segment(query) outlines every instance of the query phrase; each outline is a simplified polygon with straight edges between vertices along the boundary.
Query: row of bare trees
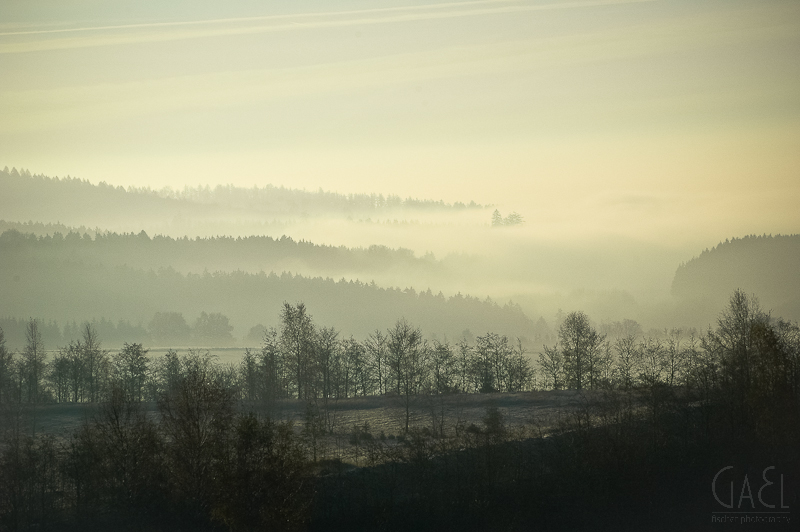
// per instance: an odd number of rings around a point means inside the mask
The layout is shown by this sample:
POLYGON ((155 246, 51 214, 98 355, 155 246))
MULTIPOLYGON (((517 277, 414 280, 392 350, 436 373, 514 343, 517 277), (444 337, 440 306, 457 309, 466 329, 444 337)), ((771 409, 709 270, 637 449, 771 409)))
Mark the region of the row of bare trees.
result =
MULTIPOLYGON (((541 349, 536 373, 520 341, 489 332, 470 344, 463 340, 456 343, 425 340, 420 329, 401 319, 386 331, 375 331, 363 341, 342 337, 334 328, 317 326, 303 304, 283 304, 280 328, 265 330, 261 350, 247 350, 239 364, 224 367, 227 382, 242 400, 271 400, 289 398, 323 402, 350 397, 390 394, 402 397, 429 394, 523 391, 534 387, 546 389, 615 389, 628 390, 658 386, 708 386, 720 380, 746 390, 780 378, 796 384, 798 378, 800 334, 795 324, 773 319, 759 308, 758 301, 737 290, 715 328, 701 335, 675 328, 649 338, 633 331, 610 340, 594 328, 586 314, 577 311, 566 315, 558 330, 558 343, 541 349)), ((0 402, 98 402, 113 384, 123 387, 136 400, 155 400, 176 377, 177 352, 171 351, 160 358, 151 358, 141 344, 127 344, 116 354, 102 349, 97 333, 90 324, 83 325, 82 338, 59 349, 48 361, 35 319, 27 325, 27 345, 19 354, 6 350, 0 333, 0 402)))
POLYGON ((591 324, 587 315, 582 312, 574 312, 567 315, 558 331, 558 342, 550 346, 545 345, 539 356, 543 387, 555 389, 578 389, 618 388, 626 390, 643 385, 661 383, 671 386, 683 383, 693 366, 699 362, 703 355, 703 338, 698 336, 694 330, 687 331, 677 328, 666 330, 660 334, 647 337, 635 332, 624 334, 612 339, 598 332, 591 324))
MULTIPOLYGON (((261 351, 247 350, 239 364, 221 367, 228 384, 243 400, 272 400, 292 397, 308 401, 324 401, 359 396, 386 394, 408 397, 423 394, 526 391, 532 387, 534 372, 520 342, 512 343, 507 337, 491 333, 478 337, 475 344, 427 341, 419 328, 402 319, 385 332, 377 330, 361 343, 352 337, 342 339, 334 328, 317 326, 303 304, 286 304, 282 308, 280 329, 265 330, 261 351)), ((21 353, 8 352, 0 340, 0 402, 97 402, 105 399, 112 386, 122 387, 135 400, 155 400, 178 377, 177 352, 171 351, 162 357, 152 358, 141 344, 126 344, 118 353, 104 350, 92 324, 84 324, 81 339, 62 347, 48 360, 39 334, 37 320, 28 323, 28 343, 21 353)))
MULTIPOLYGON (((182 356, 174 352, 146 363, 144 382, 122 376, 138 374, 135 365, 113 370, 97 416, 64 441, 48 437, 30 438, 13 423, 0 425, 0 529, 125 529, 259 530, 264 528, 445 530, 456 524, 463 530, 547 528, 557 530, 590 529, 605 521, 616 529, 643 530, 688 509, 692 519, 677 522, 678 529, 691 529, 707 521, 708 484, 715 471, 727 463, 776 463, 791 476, 800 462, 800 328, 764 313, 754 298, 736 291, 714 327, 694 341, 676 333, 643 340, 627 334, 610 343, 601 338, 599 352, 611 353, 611 359, 573 360, 593 350, 592 327, 579 316, 569 316, 567 328, 579 324, 590 338, 565 330, 555 351, 565 358, 560 377, 565 386, 582 387, 577 406, 543 427, 536 422, 520 432, 507 426, 499 409, 489 407, 481 426, 455 426, 454 435, 407 426, 403 438, 373 438, 367 427, 354 431, 352 442, 373 467, 347 473, 344 465, 335 461, 318 462, 316 430, 307 423, 300 430, 236 410, 236 394, 257 399, 269 382, 278 383, 283 397, 300 397, 318 410, 342 388, 335 358, 347 350, 360 351, 365 361, 376 346, 383 346, 382 368, 367 384, 352 384, 360 393, 392 392, 402 399, 434 391, 436 381, 461 383, 456 362, 454 372, 446 370, 447 349, 425 343, 417 329, 402 321, 364 343, 338 339, 335 330, 315 327, 303 306, 284 306, 284 317, 299 322, 268 333, 262 353, 249 353, 239 366, 215 364, 212 356, 194 351, 182 356), (139 402, 137 393, 156 398, 155 410, 139 402)), ((510 385, 514 365, 492 355, 508 348, 512 361, 516 352, 500 337, 485 336, 464 351, 473 392, 488 382, 492 389, 510 385)), ((121 368, 124 359, 108 354, 109 367, 121 368)), ((458 362, 460 347, 451 350, 458 362)), ((787 495, 796 493, 787 481, 787 495)))
POLYGON ((12 352, 5 347, 2 329, 0 329, 0 403, 18 402, 35 404, 46 402, 97 402, 106 399, 112 385, 124 387, 135 400, 145 399, 151 373, 151 362, 141 344, 127 344, 118 352, 113 354, 102 348, 98 334, 91 324, 85 323, 82 330, 82 338, 58 349, 49 360, 42 340, 38 322, 33 319, 28 322, 26 329, 26 347, 19 353, 12 352))
POLYGON ((709 386, 711 381, 721 380, 744 389, 762 386, 775 386, 774 379, 786 381, 797 387, 800 368, 800 330, 796 324, 773 318, 761 309, 757 299, 737 290, 720 316, 717 327, 699 335, 693 330, 671 329, 650 337, 629 333, 610 340, 592 326, 587 315, 579 311, 568 314, 558 330, 558 343, 544 347, 539 356, 541 387, 556 389, 629 389, 656 386, 709 386))
POLYGON ((332 328, 315 326, 303 303, 293 305, 286 303, 282 309, 280 330, 267 329, 261 353, 246 352, 242 365, 245 399, 257 399, 263 397, 294 397, 302 399, 323 399, 384 394, 404 395, 484 392, 493 391, 511 392, 529 389, 532 384, 533 370, 519 340, 515 345, 505 336, 489 333, 478 338, 474 346, 462 341, 456 344, 424 339, 421 330, 402 319, 386 331, 375 331, 363 343, 351 338, 339 339, 339 333, 332 328))

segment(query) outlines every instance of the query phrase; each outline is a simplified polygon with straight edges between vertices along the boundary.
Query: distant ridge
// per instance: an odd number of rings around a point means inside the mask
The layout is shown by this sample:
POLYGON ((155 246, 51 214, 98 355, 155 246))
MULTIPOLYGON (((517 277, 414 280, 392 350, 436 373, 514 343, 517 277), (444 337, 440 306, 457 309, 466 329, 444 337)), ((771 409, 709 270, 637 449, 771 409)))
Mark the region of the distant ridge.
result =
POLYGON ((405 198, 390 194, 343 194, 321 190, 313 192, 270 185, 248 188, 229 185, 185 187, 181 190, 115 186, 102 182, 94 185, 87 180, 71 177, 51 177, 5 166, 0 172, 0 210, 6 220, 22 221, 31 220, 53 223, 59 222, 70 225, 105 226, 99 218, 110 216, 126 218, 149 216, 165 217, 186 216, 205 218, 228 215, 256 217, 260 219, 315 216, 319 215, 366 216, 396 212, 428 212, 433 211, 456 212, 464 210, 485 208, 473 201, 468 204, 457 202, 450 204, 440 200, 405 198))
MULTIPOLYGON (((311 313, 321 323, 336 327, 345 335, 364 336, 375 330, 390 327, 396 319, 404 317, 428 333, 457 340, 467 328, 475 334, 483 334, 490 331, 515 337, 533 337, 534 323, 514 304, 499 305, 488 298, 484 300, 459 294, 449 297, 427 290, 383 288, 371 283, 270 272, 221 271, 183 274, 169 267, 144 268, 121 264, 106 264, 85 253, 85 246, 104 246, 106 241, 87 240, 73 233, 73 242, 6 231, 0 238, 0 318, 27 317, 31 316, 63 323, 101 317, 114 322, 148 323, 156 312, 175 311, 192 318, 203 311, 220 312, 229 317, 239 338, 256 324, 275 326, 282 302, 304 302, 311 313), (70 249, 55 253, 41 252, 65 245, 70 249)), ((175 246, 176 241, 164 240, 164 245, 175 246)))
POLYGON ((385 246, 373 245, 367 248, 321 245, 285 236, 274 238, 268 236, 189 238, 176 238, 160 235, 149 236, 146 232, 132 233, 119 233, 94 229, 74 230, 61 224, 11 223, 0 220, 0 252, 12 253, 37 262, 54 261, 68 257, 79 260, 85 264, 102 264, 106 266, 127 266, 148 270, 169 267, 183 273, 210 271, 244 271, 255 273, 262 271, 291 271, 313 276, 358 276, 370 278, 377 274, 400 270, 417 274, 438 272, 441 268, 432 256, 417 258, 412 251, 404 248, 392 249, 385 246))
POLYGON ((774 314, 795 320, 800 319, 800 234, 786 235, 753 235, 730 239, 702 252, 699 256, 678 267, 672 283, 672 294, 683 301, 691 301, 717 307, 727 299, 734 290, 740 289, 759 298, 763 307, 774 314))

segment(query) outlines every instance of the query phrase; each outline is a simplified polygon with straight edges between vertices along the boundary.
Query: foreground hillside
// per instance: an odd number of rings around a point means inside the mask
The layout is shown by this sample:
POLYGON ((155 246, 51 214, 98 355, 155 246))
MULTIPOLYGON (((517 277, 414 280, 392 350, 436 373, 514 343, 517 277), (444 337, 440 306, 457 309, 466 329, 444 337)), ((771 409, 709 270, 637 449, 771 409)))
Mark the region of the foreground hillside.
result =
MULTIPOLYGON (((412 366, 418 350, 396 339, 408 337, 400 329, 387 345, 405 362, 391 365, 390 388, 402 391, 341 397, 328 393, 326 371, 310 388, 298 387, 279 397, 267 393, 276 355, 293 356, 296 323, 287 320, 277 352, 266 342, 259 361, 242 359, 240 380, 203 353, 169 354, 154 365, 154 399, 142 400, 142 381, 132 371, 146 353, 134 344, 114 358, 114 371, 104 390, 93 388, 94 378, 84 381, 77 400, 68 393, 55 404, 43 400, 26 363, 12 394, 0 396, 0 526, 4 530, 184 530, 230 531, 265 530, 611 530, 628 531, 715 530, 720 522, 746 530, 794 530, 800 490, 800 337, 797 326, 765 315, 754 300, 737 291, 720 314, 718 326, 684 348, 671 370, 652 357, 659 339, 647 339, 643 359, 624 348, 612 361, 617 370, 639 368, 635 378, 612 371, 613 379, 583 388, 566 379, 567 390, 478 394, 436 387, 437 379, 412 394, 406 384, 418 375, 412 366), (737 492, 750 512, 735 508, 737 492)), ((97 344, 88 330, 81 352, 97 355, 97 344)), ((32 360, 37 348, 34 333, 22 360, 32 360)))

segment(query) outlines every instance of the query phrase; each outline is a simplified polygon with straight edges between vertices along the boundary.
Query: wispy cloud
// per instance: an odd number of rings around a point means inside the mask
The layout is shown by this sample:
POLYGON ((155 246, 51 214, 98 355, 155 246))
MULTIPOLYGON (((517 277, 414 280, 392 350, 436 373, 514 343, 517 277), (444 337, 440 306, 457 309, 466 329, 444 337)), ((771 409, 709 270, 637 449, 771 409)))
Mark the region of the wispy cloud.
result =
POLYGON ((657 0, 591 0, 542 4, 525 4, 503 0, 479 0, 470 2, 448 3, 410 7, 399 7, 341 12, 328 12, 194 21, 37 30, 0 33, 0 53, 14 53, 153 42, 312 29, 408 22, 553 10, 588 8, 612 5, 652 2, 657 0))
MULTIPOLYGON (((666 53, 683 52, 764 38, 759 32, 744 35, 733 19, 723 31, 699 32, 685 27, 685 20, 666 20, 659 24, 636 25, 610 33, 601 31, 562 36, 534 38, 489 44, 458 46, 301 66, 217 72, 127 82, 58 87, 38 90, 0 91, 0 114, 9 129, 31 131, 72 126, 85 123, 103 123, 138 116, 184 110, 240 107, 253 104, 417 82, 511 73, 518 75, 550 67, 653 56, 666 53)), ((688 107, 710 111, 727 108, 741 108, 759 100, 792 102, 795 88, 784 81, 764 87, 753 81, 730 90, 661 92, 647 97, 614 99, 606 109, 592 101, 564 101, 570 96, 551 91, 544 94, 548 99, 535 109, 538 120, 547 122, 548 117, 560 120, 575 115, 590 119, 617 120, 621 117, 670 116, 688 107)), ((796 23, 765 28, 771 38, 796 32, 796 23)), ((700 17, 698 24, 708 23, 707 19, 700 17)))

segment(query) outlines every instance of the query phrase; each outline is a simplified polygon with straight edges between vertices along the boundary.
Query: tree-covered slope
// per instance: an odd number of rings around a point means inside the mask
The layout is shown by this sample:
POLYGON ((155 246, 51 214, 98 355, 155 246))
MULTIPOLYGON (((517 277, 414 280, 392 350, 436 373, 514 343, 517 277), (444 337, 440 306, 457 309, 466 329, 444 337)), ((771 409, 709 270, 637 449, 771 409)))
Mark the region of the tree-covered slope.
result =
MULTIPOLYGON (((161 235, 149 236, 143 231, 136 234, 93 231, 94 235, 72 231, 63 234, 59 231, 38 235, 10 229, 0 232, 0 253, 14 254, 15 260, 35 262, 69 259, 86 263, 149 269, 169 267, 183 273, 201 273, 205 271, 286 271, 314 276, 357 276, 372 280, 376 274, 390 274, 394 272, 417 276, 441 270, 441 264, 430 258, 418 258, 409 250, 373 245, 366 249, 321 245, 305 241, 296 241, 289 237, 273 238, 268 236, 189 238, 173 238, 161 235)), ((0 221, 0 229, 6 226, 30 229, 34 224, 10 224, 0 221)))
POLYGON ((793 320, 800 319, 800 235, 752 236, 727 240, 677 268, 672 285, 672 292, 679 300, 717 309, 736 288, 757 295, 765 308, 776 314, 793 320))
POLYGON ((95 185, 84 179, 52 177, 6 168, 0 170, 0 210, 5 220, 18 221, 60 222, 71 226, 110 227, 112 222, 121 226, 147 220, 181 225, 189 221, 212 223, 226 222, 269 223, 276 220, 299 219, 310 217, 365 217, 402 213, 410 214, 428 212, 456 213, 467 210, 484 208, 472 202, 468 205, 461 203, 447 204, 440 200, 417 199, 378 194, 343 194, 321 190, 313 192, 269 185, 262 187, 245 188, 230 185, 213 187, 201 186, 176 191, 168 188, 160 190, 115 186, 102 182, 95 185))
MULTIPOLYGON (((282 302, 304 302, 317 321, 336 327, 345 334, 365 335, 376 329, 385 329, 401 316, 422 327, 425 332, 455 338, 468 329, 477 334, 491 331, 514 336, 530 336, 534 323, 515 305, 498 306, 494 303, 460 295, 449 298, 426 291, 380 287, 375 284, 268 272, 250 273, 239 270, 195 273, 181 273, 167 266, 157 267, 105 262, 84 250, 109 244, 102 239, 86 239, 75 236, 61 240, 7 232, 0 239, 0 316, 36 317, 63 323, 101 317, 147 324, 157 312, 181 312, 189 321, 202 312, 220 312, 229 317, 239 339, 255 324, 275 325, 282 302), (50 252, 49 247, 66 246, 61 251, 50 252)), ((146 254, 153 239, 129 236, 122 239, 137 239, 138 252, 146 254)), ((179 241, 166 239, 159 246, 180 247, 179 241)), ((235 245, 238 241, 232 240, 221 245, 235 245)))

